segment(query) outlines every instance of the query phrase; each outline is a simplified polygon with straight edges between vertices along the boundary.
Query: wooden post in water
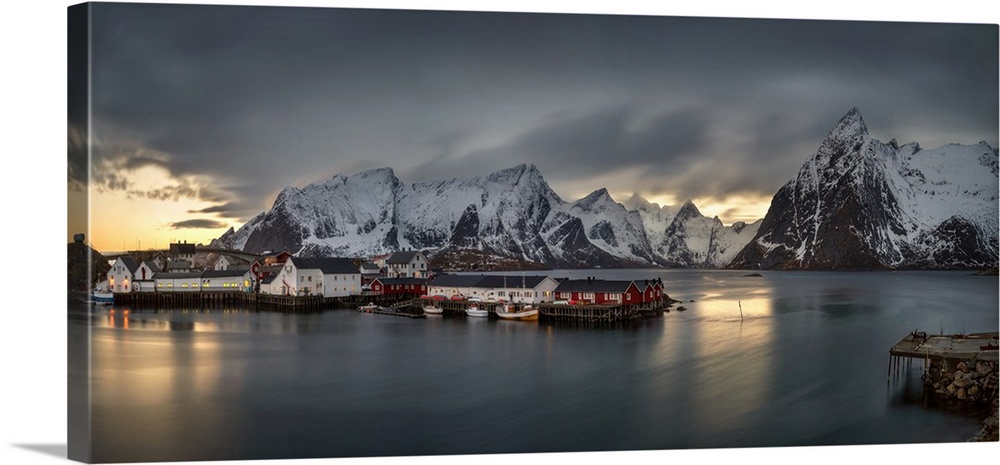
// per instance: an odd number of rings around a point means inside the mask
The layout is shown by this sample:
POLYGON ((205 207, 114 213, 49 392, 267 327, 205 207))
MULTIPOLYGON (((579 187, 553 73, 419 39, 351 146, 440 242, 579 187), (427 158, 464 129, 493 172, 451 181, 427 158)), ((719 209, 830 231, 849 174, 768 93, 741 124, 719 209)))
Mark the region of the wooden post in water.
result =
POLYGON ((741 301, 738 301, 739 309, 740 309, 741 319, 741 323, 743 322, 744 318, 742 310, 741 301))

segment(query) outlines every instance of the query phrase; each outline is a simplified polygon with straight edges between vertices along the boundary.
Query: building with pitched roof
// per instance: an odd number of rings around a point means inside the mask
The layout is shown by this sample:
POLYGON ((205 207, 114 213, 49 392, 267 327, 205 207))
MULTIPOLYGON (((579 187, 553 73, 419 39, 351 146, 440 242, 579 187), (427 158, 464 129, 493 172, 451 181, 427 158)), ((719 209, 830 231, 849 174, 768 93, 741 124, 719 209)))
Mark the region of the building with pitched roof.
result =
POLYGON ((386 261, 387 277, 427 277, 429 268, 427 259, 420 251, 400 251, 392 254, 386 261))
POLYGON ((138 265, 131 256, 124 255, 117 258, 111 265, 111 267, 107 274, 107 288, 114 293, 128 293, 132 292, 132 283, 135 274, 138 269, 138 265))
POLYGON ((378 295, 387 295, 405 297, 419 297, 427 294, 427 278, 399 278, 377 277, 371 284, 371 293, 378 295))
POLYGON ((561 281, 554 291, 557 299, 571 302, 605 304, 639 304, 644 303, 643 299, 645 287, 642 289, 633 281, 607 280, 589 278, 585 279, 569 279, 561 281))
POLYGON ((354 261, 348 258, 302 258, 293 256, 286 261, 269 287, 269 293, 283 295, 321 295, 325 297, 340 297, 352 295, 357 295, 361 293, 361 273, 354 261))
POLYGON ((551 302, 555 300, 554 292, 559 282, 549 276, 533 275, 453 275, 448 274, 435 276, 428 284, 428 295, 442 295, 447 297, 460 296, 467 298, 479 298, 486 301, 501 301, 519 303, 534 303, 551 302))
POLYGON ((279 280, 279 288, 272 288, 279 273, 274 273, 272 274, 267 274, 260 278, 257 291, 262 294, 281 295, 282 293, 279 280))
POLYGON ((231 268, 242 269, 249 269, 250 264, 249 261, 231 255, 219 254, 214 259, 209 262, 209 267, 214 270, 227 270, 231 268))
POLYGON ((155 282, 154 278, 155 274, 162 271, 158 265, 154 261, 146 260, 139 265, 133 277, 133 292, 155 292, 155 282))

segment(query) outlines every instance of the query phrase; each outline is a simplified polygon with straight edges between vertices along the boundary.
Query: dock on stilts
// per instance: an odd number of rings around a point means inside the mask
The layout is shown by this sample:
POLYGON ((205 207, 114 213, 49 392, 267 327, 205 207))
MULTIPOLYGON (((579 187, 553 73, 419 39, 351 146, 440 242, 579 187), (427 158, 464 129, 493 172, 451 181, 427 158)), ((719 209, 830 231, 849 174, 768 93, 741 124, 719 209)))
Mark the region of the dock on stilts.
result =
POLYGON ((907 335, 890 349, 889 376, 897 375, 903 367, 912 365, 913 360, 920 360, 924 362, 923 368, 925 373, 934 365, 940 364, 946 370, 962 362, 991 362, 996 364, 998 360, 998 332, 967 334, 939 335, 930 335, 925 332, 914 331, 907 335))

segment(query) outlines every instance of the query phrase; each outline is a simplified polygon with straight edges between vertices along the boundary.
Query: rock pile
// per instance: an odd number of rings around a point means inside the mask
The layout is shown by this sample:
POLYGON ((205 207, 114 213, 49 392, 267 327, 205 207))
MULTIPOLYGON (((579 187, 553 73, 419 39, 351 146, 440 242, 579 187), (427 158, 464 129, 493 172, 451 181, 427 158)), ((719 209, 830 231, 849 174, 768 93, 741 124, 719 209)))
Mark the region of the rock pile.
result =
POLYGON ((972 441, 998 441, 998 381, 997 362, 983 361, 960 362, 952 369, 946 361, 932 363, 924 377, 924 384, 933 389, 935 394, 940 398, 961 402, 976 407, 990 407, 992 413, 983 423, 983 429, 972 441))

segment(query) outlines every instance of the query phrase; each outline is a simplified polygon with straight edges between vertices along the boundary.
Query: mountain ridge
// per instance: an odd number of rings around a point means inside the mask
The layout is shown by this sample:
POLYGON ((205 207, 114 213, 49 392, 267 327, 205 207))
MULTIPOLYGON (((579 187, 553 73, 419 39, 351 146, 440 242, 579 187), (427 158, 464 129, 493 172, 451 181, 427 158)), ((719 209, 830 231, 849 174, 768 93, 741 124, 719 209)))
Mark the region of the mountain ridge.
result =
MULTIPOLYGON (((391 168, 379 168, 350 175, 338 174, 327 180, 300 188, 286 187, 278 194, 272 208, 254 217, 238 230, 230 229, 211 244, 254 252, 285 249, 302 256, 368 256, 406 249, 428 250, 431 255, 471 249, 489 254, 542 263, 552 267, 574 267, 721 266, 731 258, 708 250, 690 250, 690 246, 705 247, 710 239, 694 238, 690 245, 674 237, 669 247, 649 241, 647 227, 660 228, 653 236, 661 239, 670 225, 702 218, 690 201, 695 214, 678 219, 673 215, 662 215, 647 222, 640 208, 630 209, 613 199, 604 187, 574 202, 565 202, 549 186, 535 164, 522 164, 483 176, 407 184, 399 180, 391 168), (699 263, 687 263, 688 257, 698 257, 699 263)), ((647 209, 654 205, 635 193, 630 200, 647 209)), ((726 234, 727 228, 719 222, 713 234, 726 234)), ((672 210, 656 206, 662 212, 672 210)))
POLYGON ((717 218, 705 217, 691 200, 675 206, 660 206, 635 193, 623 202, 615 201, 603 186, 577 201, 566 201, 553 191, 534 164, 524 163, 486 175, 429 182, 403 183, 389 167, 336 176, 301 188, 284 187, 271 208, 213 241, 213 245, 253 252, 287 250, 301 256, 370 256, 402 250, 424 250, 429 254, 498 256, 555 267, 687 267, 763 269, 827 269, 831 270, 983 268, 997 266, 997 185, 998 169, 997 150, 984 141, 974 145, 950 144, 931 150, 914 143, 900 145, 894 138, 886 144, 871 137, 860 110, 854 107, 838 120, 796 174, 777 191, 764 218, 751 222, 739 222, 726 226, 717 218))
POLYGON ((894 138, 886 144, 871 137, 859 109, 853 108, 835 124, 814 154, 800 168, 797 175, 777 191, 756 235, 735 257, 729 268, 841 270, 922 269, 968 269, 997 266, 997 150, 984 142, 973 145, 950 144, 934 149, 924 149, 914 142, 900 146, 894 138))

